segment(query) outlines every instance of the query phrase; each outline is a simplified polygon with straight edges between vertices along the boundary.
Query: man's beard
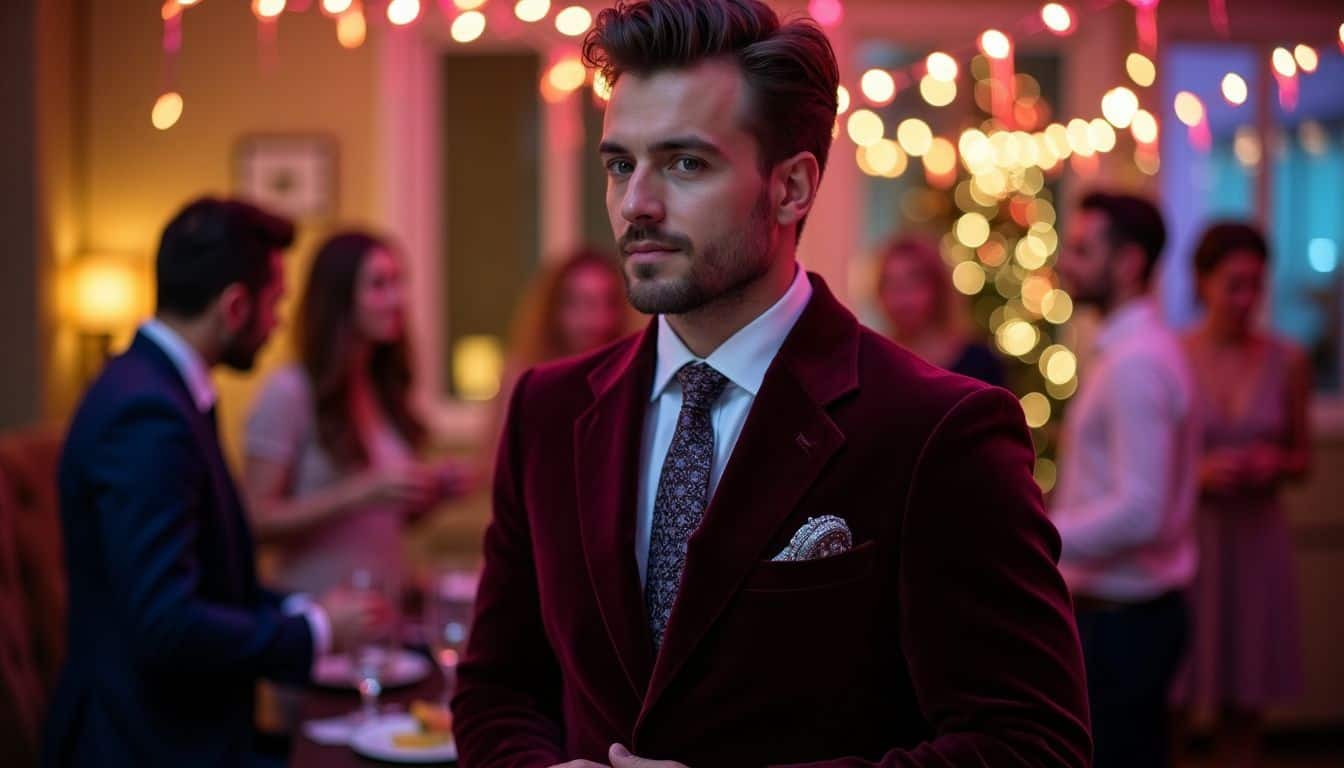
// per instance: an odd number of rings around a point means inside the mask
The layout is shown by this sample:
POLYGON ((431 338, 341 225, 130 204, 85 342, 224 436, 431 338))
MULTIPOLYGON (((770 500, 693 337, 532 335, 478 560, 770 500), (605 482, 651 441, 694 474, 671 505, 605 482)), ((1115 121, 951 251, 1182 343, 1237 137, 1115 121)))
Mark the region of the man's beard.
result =
POLYGON ((232 370, 245 373, 250 371, 254 368, 257 355, 267 339, 259 333, 258 328, 260 319, 259 314, 254 312, 245 327, 231 338, 227 340, 221 354, 220 362, 232 370))
POLYGON ((694 244, 686 237, 634 225, 622 235, 618 243, 622 254, 629 243, 647 240, 672 246, 682 251, 690 263, 690 270, 684 276, 658 279, 657 267, 649 265, 635 265, 635 277, 626 274, 628 300, 635 309, 646 314, 680 315, 695 311, 711 303, 742 292, 744 288, 762 277, 769 269, 770 232, 768 194, 764 189, 753 207, 745 228, 722 241, 706 245, 702 255, 697 257, 694 244))

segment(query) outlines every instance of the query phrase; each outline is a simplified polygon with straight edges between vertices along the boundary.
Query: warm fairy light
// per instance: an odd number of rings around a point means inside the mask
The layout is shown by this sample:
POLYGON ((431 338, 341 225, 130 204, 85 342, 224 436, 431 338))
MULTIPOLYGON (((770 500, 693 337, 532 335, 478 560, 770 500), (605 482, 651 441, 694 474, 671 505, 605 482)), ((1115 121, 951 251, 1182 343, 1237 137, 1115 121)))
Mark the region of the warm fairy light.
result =
POLYGON ((865 97, 871 102, 878 105, 884 105, 892 101, 895 95, 896 87, 894 79, 890 73, 881 69, 870 69, 862 75, 860 83, 861 90, 865 97))
POLYGON ((355 9, 340 16, 337 21, 337 35, 339 43, 347 49, 357 48, 363 44, 366 38, 367 29, 365 17, 359 9, 355 9))
POLYGON ((1137 96, 1130 88, 1120 86, 1107 91, 1102 100, 1102 112, 1106 120, 1116 128, 1122 129, 1128 127, 1132 122, 1139 108, 1139 101, 1137 96))
POLYGON ((477 39, 484 33, 486 26, 486 17, 478 11, 473 10, 462 13, 452 24, 450 34, 457 43, 469 43, 477 39))
POLYGON ((993 164, 993 148, 987 136, 982 132, 976 129, 968 129, 959 136, 958 147, 959 153, 967 170, 973 173, 979 173, 989 170, 993 164))
POLYGON ((1091 141, 1090 123, 1079 118, 1073 118, 1067 126, 1067 136, 1069 145, 1073 153, 1084 157, 1093 155, 1096 151, 1091 141))
POLYGON ((810 0, 808 7, 808 14, 824 27, 833 27, 839 24, 844 14, 844 9, 840 0, 810 0))
POLYGON ((886 178, 897 178, 908 168, 908 157, 895 142, 889 139, 882 139, 869 146, 860 147, 858 151, 858 163, 861 170, 870 175, 886 178))
POLYGON ((253 0, 253 13, 260 18, 267 19, 271 19, 279 16, 285 10, 286 0, 253 0))
POLYGON ((986 283, 986 276, 984 270, 973 261, 965 261, 960 263, 953 269, 952 280, 955 288, 964 295, 975 295, 982 291, 986 283))
POLYGON ((1000 349, 1011 356, 1018 356, 1027 354, 1035 347, 1039 340, 1039 331, 1030 323, 1020 319, 1013 319, 1003 324, 996 333, 996 340, 1000 349))
POLYGON ((168 92, 161 95, 156 101, 152 110, 151 120, 154 127, 160 130, 167 130, 177 123, 182 114, 184 104, 182 96, 176 92, 168 92))
POLYGON ((1246 81, 1238 74, 1229 72, 1224 77, 1221 84, 1222 93, 1226 101, 1233 106, 1238 106, 1245 103, 1248 97, 1248 87, 1246 81))
POLYGON ((1130 128, 1136 142, 1143 144, 1152 144, 1157 141, 1159 133, 1157 120, 1154 115, 1146 110, 1140 109, 1135 115, 1130 128))
POLYGON ((1041 10, 1041 18, 1045 25, 1053 32, 1061 35, 1069 33, 1073 27, 1073 15, 1067 7, 1058 3, 1051 2, 1044 5, 1041 10))
POLYGON ((930 126, 925 122, 917 118, 910 118, 901 122, 897 128, 897 140, 903 150, 911 156, 920 157, 926 154, 931 147, 933 138, 930 126))
POLYGON ((1028 270, 1035 270, 1044 267, 1049 257, 1047 245, 1041 238, 1034 235, 1028 235, 1018 241, 1014 249, 1014 258, 1021 267, 1028 270))
POLYGON ((837 114, 843 114, 848 111, 851 105, 851 97, 848 89, 844 86, 837 87, 837 114))
POLYGON ((1294 77, 1297 73, 1297 64, 1292 55, 1286 48, 1279 47, 1274 49, 1272 56, 1272 61, 1275 71, 1281 76, 1289 78, 1294 77))
POLYGON ((1324 155, 1329 149, 1329 138, 1325 128, 1318 120, 1306 120, 1299 125, 1298 134, 1298 140, 1305 151, 1314 156, 1324 155))
POLYGON ((468 11, 477 9, 485 4, 486 0, 453 0, 455 5, 459 10, 468 11))
POLYGON ((967 247, 972 249, 980 247, 988 240, 990 233, 990 224, 984 215, 978 212, 971 212, 963 215, 956 222, 954 231, 957 240, 967 247))
POLYGON ((592 24, 592 15, 587 9, 581 6, 571 6, 561 11, 556 17, 555 22, 556 29, 566 36, 576 37, 585 34, 592 24))
POLYGON ((1050 421, 1051 407, 1049 400, 1043 393, 1033 392, 1026 395, 1020 400, 1026 419, 1027 425, 1032 428, 1039 428, 1044 426, 1050 421))
POLYGON ((547 77, 549 85, 560 92, 567 93, 572 92, 583 86, 587 73, 583 64, 577 57, 571 57, 559 61, 550 68, 547 77))
POLYGON ((183 6, 176 0, 165 0, 164 4, 161 8, 161 17, 164 22, 179 17, 183 10, 183 6))
POLYGON ((1315 72, 1319 64, 1319 60, 1318 55, 1315 49, 1305 44, 1299 44, 1294 48, 1293 55, 1298 67, 1305 73, 1311 73, 1315 72))
POLYGON ((957 86, 955 81, 936 79, 929 74, 921 78, 919 87, 921 96, 930 106, 941 107, 946 106, 955 101, 957 94, 957 86))
POLYGON ((875 113, 869 110, 861 109, 852 113, 847 122, 848 135, 858 146, 870 146, 882 139, 885 127, 881 118, 875 113))
POLYGON ((933 139, 930 146, 923 159, 926 170, 938 176, 942 176, 952 173, 956 167, 956 150, 952 142, 945 138, 939 137, 933 139))
POLYGON ((1054 155, 1061 159, 1067 159, 1072 153, 1072 148, 1069 142, 1068 130, 1063 124, 1053 123, 1045 128, 1044 135, 1048 145, 1054 155))
POLYGON ((421 9, 420 0, 393 0, 389 4, 386 11, 388 20, 394 25, 403 26, 413 23, 419 16, 421 9))
POLYGON ((1115 132, 1110 123, 1103 119, 1095 118, 1089 124, 1089 138, 1091 146, 1097 151, 1103 153, 1109 152, 1115 148, 1117 139, 1115 132))
POLYGON ((1135 149, 1134 161, 1137 168, 1143 173, 1150 176, 1156 175, 1160 169, 1160 157, 1155 148, 1146 148, 1141 146, 1135 149))
POLYGON ((1052 324, 1059 325, 1067 322, 1073 315, 1073 303, 1071 297, 1064 291, 1060 289, 1055 289, 1046 294, 1041 303, 1043 317, 1052 324))
POLYGON ((1247 168, 1253 168, 1261 162, 1263 155, 1263 149, 1258 135, 1254 128, 1249 126, 1242 126, 1236 130, 1233 144, 1234 154, 1240 164, 1247 168))
POLYGON ((1131 79, 1138 85, 1145 87, 1151 86, 1155 81, 1156 77, 1156 68, 1152 60, 1140 53, 1134 52, 1129 54, 1126 60, 1126 70, 1131 79))
POLYGON ((592 86, 594 94, 603 101, 608 101, 611 97, 613 88, 611 84, 599 69, 594 74, 592 86))
POLYGON ((1047 380, 1056 385, 1064 385, 1076 376, 1078 363, 1076 355, 1072 351, 1061 345, 1053 345, 1045 350, 1042 354, 1039 365, 1041 371, 1047 380))
POLYGON ((979 45, 982 52, 991 59, 1007 59, 1011 53, 1011 42, 1005 34, 995 29, 988 29, 979 37, 979 45))
POLYGON ((335 16, 342 14, 349 10, 353 4, 353 0, 323 0, 322 4, 322 8, 325 13, 335 16))
POLYGON ((198 4, 201 0, 176 0, 177 4, 184 7, 189 7, 198 4))
POLYGON ((1042 492, 1047 494, 1054 490, 1057 484, 1058 478, 1058 468, 1055 462, 1046 458, 1038 458, 1033 473, 1034 478, 1042 492))
POLYGON ((1203 121, 1205 113, 1204 106, 1198 97, 1188 91, 1181 91, 1176 96, 1174 102, 1175 111, 1179 120, 1189 127, 1195 127, 1203 121))
POLYGON ((947 81, 954 81, 958 74, 958 64, 951 56, 943 52, 933 52, 927 57, 925 62, 928 75, 936 80, 947 81))
POLYGON ((550 0, 519 0, 515 6, 515 14, 518 19, 528 23, 533 23, 541 20, 550 12, 550 0))

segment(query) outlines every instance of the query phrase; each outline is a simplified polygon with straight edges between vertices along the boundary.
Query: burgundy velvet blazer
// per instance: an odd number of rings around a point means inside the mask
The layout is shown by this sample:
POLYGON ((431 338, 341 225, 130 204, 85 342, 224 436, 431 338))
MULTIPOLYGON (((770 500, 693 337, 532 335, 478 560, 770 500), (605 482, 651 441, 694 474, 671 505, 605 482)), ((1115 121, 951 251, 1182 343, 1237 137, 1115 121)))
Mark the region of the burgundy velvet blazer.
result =
POLYGON ((654 367, 656 327, 594 353, 532 370, 520 380, 513 396, 498 462, 474 631, 459 672, 455 728, 463 767, 546 766, 581 757, 605 764, 608 746, 618 741, 642 757, 677 760, 693 768, 800 764, 912 766, 1087 766, 1091 757, 1084 670, 1068 592, 1056 568, 1060 545, 1032 476, 1033 450, 1019 404, 1009 393, 936 369, 860 325, 813 274, 814 296, 770 368, 701 526, 689 541, 686 569, 661 652, 655 656, 636 567, 634 541, 639 452, 654 367), (854 548, 845 554, 808 562, 770 562, 808 517, 841 516, 853 531, 854 548))

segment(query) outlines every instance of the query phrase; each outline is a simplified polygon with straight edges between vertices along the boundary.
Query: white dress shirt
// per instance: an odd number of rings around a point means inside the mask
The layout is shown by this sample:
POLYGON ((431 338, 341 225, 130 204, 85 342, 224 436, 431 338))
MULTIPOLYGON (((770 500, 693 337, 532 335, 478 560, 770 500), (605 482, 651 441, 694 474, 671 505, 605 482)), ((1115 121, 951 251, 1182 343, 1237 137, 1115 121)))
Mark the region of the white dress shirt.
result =
POLYGON ((712 498, 768 369, 811 298, 812 288, 805 271, 798 265, 792 283, 785 295, 763 313, 724 342, 706 358, 700 358, 690 351, 662 315, 658 320, 656 365, 649 405, 646 412, 640 461, 639 486, 640 491, 635 532, 636 558, 642 584, 646 573, 654 509, 662 467, 674 435, 682 403, 682 388, 675 374, 687 363, 705 362, 728 379, 729 383, 710 411, 714 437, 714 453, 707 499, 712 498))
MULTIPOLYGON (((186 384, 199 411, 204 414, 209 412, 218 401, 218 395, 211 378, 209 368, 196 349, 171 328, 157 319, 150 319, 140 326, 139 332, 161 349, 168 357, 186 384)), ((324 610, 306 594, 296 593, 287 597, 282 606, 282 612, 288 615, 303 615, 308 623, 314 643, 314 658, 330 652, 332 643, 330 622, 324 610)))
POLYGON ((1145 298, 1125 305, 1108 320, 1097 337, 1094 368, 1083 375, 1081 388, 1067 415, 1059 462, 1061 477, 1052 518, 1064 542, 1060 567, 1073 593, 1120 601, 1143 601, 1190 584, 1198 561, 1193 519, 1198 490, 1199 429, 1194 378, 1178 340, 1162 322, 1156 305, 1145 298))

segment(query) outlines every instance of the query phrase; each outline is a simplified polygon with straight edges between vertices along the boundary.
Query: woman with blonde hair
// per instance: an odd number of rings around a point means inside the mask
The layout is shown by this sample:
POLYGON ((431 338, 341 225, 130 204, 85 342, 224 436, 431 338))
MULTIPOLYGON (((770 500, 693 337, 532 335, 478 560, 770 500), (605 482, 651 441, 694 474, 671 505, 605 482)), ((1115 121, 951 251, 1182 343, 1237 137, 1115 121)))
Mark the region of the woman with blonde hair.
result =
POLYGON ((902 236, 886 244, 880 253, 877 287, 878 304, 887 323, 890 338, 934 365, 999 386, 1004 384, 1003 366, 990 348, 969 338, 961 305, 962 297, 953 287, 949 271, 934 245, 918 238, 902 236))

